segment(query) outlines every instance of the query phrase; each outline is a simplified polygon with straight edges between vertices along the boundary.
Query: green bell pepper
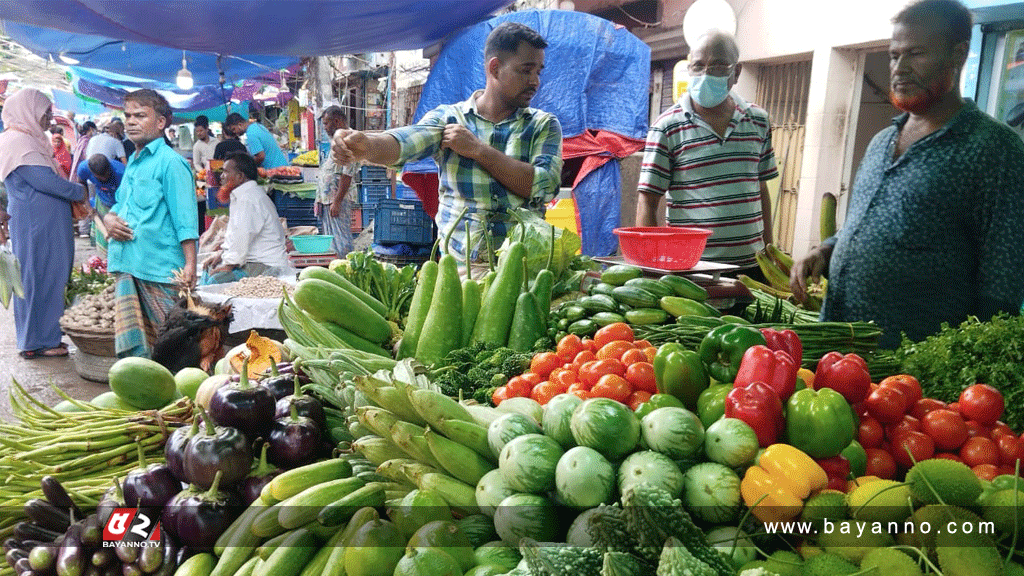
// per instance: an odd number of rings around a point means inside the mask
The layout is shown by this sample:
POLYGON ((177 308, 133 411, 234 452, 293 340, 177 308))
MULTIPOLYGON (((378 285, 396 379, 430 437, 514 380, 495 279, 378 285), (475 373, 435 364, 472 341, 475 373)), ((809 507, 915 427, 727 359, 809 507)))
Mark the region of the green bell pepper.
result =
POLYGON ((659 408, 666 407, 684 407, 683 403, 677 398, 669 394, 664 394, 658 393, 651 396, 649 400, 639 405, 635 413, 638 420, 642 420, 644 416, 659 408))
POLYGON ((697 404, 697 413, 705 428, 709 427, 713 423, 723 417, 725 412, 725 399, 728 394, 734 387, 730 384, 717 384, 709 387, 700 394, 697 404))
POLYGON ((1019 490, 1024 491, 1024 478, 1017 477, 1012 474, 1002 474, 993 478, 991 482, 994 491, 1016 488, 1019 490))
POLYGON ((659 393, 672 395, 681 401, 684 407, 692 411, 696 411, 698 397, 710 384, 709 377, 700 355, 693 351, 688 350, 678 343, 666 343, 660 347, 653 361, 657 389, 659 393))
POLYGON ((855 478, 864 476, 866 472, 867 457, 865 449, 855 439, 839 454, 848 460, 850 464, 851 472, 855 478))
POLYGON ((767 345, 765 338, 759 330, 750 326, 746 326, 735 324, 727 324, 711 330, 703 339, 700 346, 700 357, 707 366, 711 377, 721 382, 732 383, 736 376, 743 356, 747 349, 755 345, 767 345))
POLYGON ((819 390, 805 389, 793 394, 787 402, 786 425, 788 443, 816 459, 830 458, 838 455, 855 439, 857 428, 853 411, 841 393, 829 388, 823 388, 819 390))

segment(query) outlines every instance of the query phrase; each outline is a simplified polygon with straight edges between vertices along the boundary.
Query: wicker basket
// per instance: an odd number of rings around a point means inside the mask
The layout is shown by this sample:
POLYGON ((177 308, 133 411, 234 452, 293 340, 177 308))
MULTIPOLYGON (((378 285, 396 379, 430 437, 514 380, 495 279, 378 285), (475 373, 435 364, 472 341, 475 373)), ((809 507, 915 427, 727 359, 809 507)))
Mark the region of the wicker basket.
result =
POLYGON ((62 328, 64 332, 72 341, 79 350, 93 356, 110 357, 116 357, 116 352, 114 342, 114 332, 111 330, 91 330, 78 327, 72 328, 66 326, 62 323, 62 328))

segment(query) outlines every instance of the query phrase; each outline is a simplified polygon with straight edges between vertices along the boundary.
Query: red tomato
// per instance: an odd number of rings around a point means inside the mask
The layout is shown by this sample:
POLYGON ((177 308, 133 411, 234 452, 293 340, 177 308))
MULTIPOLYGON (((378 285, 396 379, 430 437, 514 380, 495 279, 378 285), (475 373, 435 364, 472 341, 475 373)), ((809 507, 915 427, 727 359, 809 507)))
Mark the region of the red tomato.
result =
POLYGON ((632 343, 634 340, 634 334, 632 329, 629 324, 622 322, 616 322, 600 328, 594 335, 594 341, 599 349, 610 342, 615 341, 624 341, 632 343))
POLYGON ((563 362, 557 354, 550 352, 542 352, 533 356, 530 366, 530 371, 537 374, 545 379, 554 369, 562 366, 563 362))
POLYGON ((876 448, 866 448, 867 462, 865 476, 875 476, 881 479, 891 479, 895 476, 897 469, 896 464, 891 454, 887 451, 876 448))
POLYGON ((1017 469, 1013 466, 998 466, 999 475, 1015 475, 1017 469))
POLYGON ((900 434, 912 431, 921 431, 921 425, 918 419, 906 414, 898 423, 886 427, 885 434, 887 438, 892 439, 897 438, 900 434))
POLYGON ((883 424, 897 423, 902 418, 906 411, 908 406, 905 395, 900 388, 888 387, 886 388, 879 388, 870 393, 866 400, 868 411, 871 416, 883 424))
POLYGON ((566 389, 570 386, 578 381, 577 373, 570 369, 561 368, 553 371, 551 375, 549 375, 549 380, 566 389))
POLYGON ((991 464, 982 464, 977 466, 972 467, 972 470, 979 479, 987 480, 990 481, 998 475, 999 475, 1000 471, 998 467, 991 464))
POLYGON ((1000 457, 1000 464, 1004 466, 1015 466, 1015 462, 1024 456, 1024 452, 1017 437, 1011 434, 1005 434, 999 436, 995 439, 995 443, 998 448, 1000 457))
POLYGON ((921 430, 933 439, 937 448, 948 451, 955 450, 962 446, 969 436, 967 426, 960 414, 947 409, 941 409, 932 411, 925 415, 921 422, 921 430))
POLYGON ((636 411, 639 406, 650 399, 651 394, 642 390, 636 390, 631 394, 627 400, 627 404, 631 410, 636 411))
POLYGON ((958 462, 963 463, 963 460, 957 455, 953 453, 945 452, 937 452, 933 457, 933 459, 943 459, 952 460, 958 462))
POLYGON ((590 398, 589 391, 582 389, 578 389, 570 392, 568 392, 576 396, 582 400, 586 400, 590 398))
POLYGON ((578 391, 583 391, 589 393, 590 387, 585 385, 581 382, 577 382, 570 385, 567 389, 567 393, 575 393, 578 391))
POLYGON ((588 337, 584 337, 581 341, 584 347, 584 350, 588 350, 591 352, 596 353, 597 349, 599 348, 594 340, 588 337))
POLYGON ((535 385, 531 392, 530 398, 542 405, 548 404, 549 400, 563 391, 559 389, 557 384, 547 381, 545 381, 535 385))
POLYGON ((545 379, 539 375, 532 372, 527 372, 519 376, 531 385, 531 388, 545 379))
POLYGON ((636 350, 631 342, 621 340, 617 340, 608 343, 601 347, 596 354, 598 359, 613 359, 620 360, 625 353, 630 350, 636 350))
POLYGON ((584 347, 580 337, 574 334, 569 334, 561 339, 556 346, 556 354, 565 362, 572 362, 576 355, 583 351, 584 347))
POLYGON ((1008 425, 1001 421, 996 421, 992 428, 991 437, 995 438, 998 435, 1016 435, 1008 425))
POLYGON ((934 455, 935 449, 935 444, 931 437, 922 432, 914 431, 909 431, 892 441, 893 458, 902 467, 908 469, 912 467, 914 463, 929 459, 934 455))
POLYGON ((625 404, 633 392, 633 390, 628 381, 624 378, 616 374, 607 373, 603 375, 591 389, 590 394, 591 397, 602 397, 612 399, 625 404))
POLYGON ((884 435, 884 430, 880 423, 872 417, 868 416, 860 420, 858 432, 858 441, 865 449, 870 448, 877 448, 882 443, 884 435))
POLYGON ((508 397, 528 397, 533 388, 539 381, 535 383, 530 381, 524 377, 525 374, 511 378, 505 386, 508 390, 508 397))
POLYGON ((653 365, 646 362, 637 362, 627 367, 625 378, 632 386, 634 389, 653 394, 658 392, 653 365))
POLYGON ((595 353, 589 350, 583 350, 575 356, 571 364, 570 368, 578 372, 582 365, 586 363, 597 359, 595 353))
POLYGON ((998 465, 1000 460, 998 446, 991 440, 984 437, 975 437, 967 440, 960 450, 959 454, 963 462, 970 467, 985 464, 998 465))
POLYGON ((925 414, 933 410, 947 408, 946 403, 936 399, 928 398, 922 398, 913 403, 910 410, 910 414, 919 420, 923 418, 925 414))
POLYGON ((501 386, 496 388, 492 394, 491 400, 494 405, 497 406, 503 401, 511 397, 509 390, 507 386, 501 386))
POLYGON ((632 348, 634 349, 627 350, 623 353, 620 359, 627 367, 638 362, 650 363, 651 362, 648 358, 644 350, 639 348, 632 348))
POLYGON ((862 419, 870 416, 868 412, 866 402, 863 401, 852 405, 852 408, 859 418, 862 419))
POLYGON ((973 419, 987 425, 994 424, 1002 415, 1005 406, 1003 396, 998 389, 986 384, 975 384, 963 390, 958 400, 960 411, 966 419, 973 419))
POLYGON ((649 341, 645 339, 644 339, 634 341, 634 346, 639 349, 642 349, 653 346, 649 341))
POLYGON ((653 362, 658 350, 658 348, 650 346, 643 349, 643 351, 647 357, 647 362, 653 363, 653 362))
POLYGON ((991 433, 991 429, 973 420, 969 420, 965 422, 967 428, 969 437, 974 437, 978 436, 983 437, 990 437, 991 433))
POLYGON ((587 385, 588 388, 592 388, 603 375, 612 374, 622 377, 626 372, 626 367, 619 360, 613 359, 605 359, 588 362, 580 367, 578 374, 579 381, 587 385))
POLYGON ((959 404, 958 402, 953 402, 948 404, 947 408, 954 411, 959 413, 960 409, 959 404))
POLYGON ((895 386, 901 388, 908 399, 911 405, 918 400, 922 399, 922 390, 920 384, 917 379, 910 375, 904 374, 900 374, 883 379, 879 384, 879 387, 895 386))

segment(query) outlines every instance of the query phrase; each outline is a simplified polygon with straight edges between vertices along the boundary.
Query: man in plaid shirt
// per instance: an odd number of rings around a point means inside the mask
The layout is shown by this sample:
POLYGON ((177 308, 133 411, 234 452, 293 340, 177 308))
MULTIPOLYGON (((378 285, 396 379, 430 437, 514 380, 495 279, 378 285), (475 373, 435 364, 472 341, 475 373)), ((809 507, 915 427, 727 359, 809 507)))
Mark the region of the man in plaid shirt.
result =
POLYGON ((550 113, 527 107, 539 86, 546 42, 536 31, 522 24, 507 22, 495 28, 488 37, 485 47, 486 86, 465 101, 435 108, 414 125, 373 134, 350 130, 338 130, 333 137, 333 154, 337 163, 365 160, 372 163, 399 166, 407 162, 433 156, 439 167, 439 209, 435 219, 442 238, 453 228, 450 251, 462 258, 468 245, 471 261, 487 261, 485 229, 491 234, 494 249, 500 245, 506 236, 510 220, 509 209, 523 207, 540 211, 557 193, 560 185, 562 132, 557 118, 550 113), (466 238, 466 221, 470 224, 470 239, 466 238), (458 220, 465 208, 466 216, 458 220))

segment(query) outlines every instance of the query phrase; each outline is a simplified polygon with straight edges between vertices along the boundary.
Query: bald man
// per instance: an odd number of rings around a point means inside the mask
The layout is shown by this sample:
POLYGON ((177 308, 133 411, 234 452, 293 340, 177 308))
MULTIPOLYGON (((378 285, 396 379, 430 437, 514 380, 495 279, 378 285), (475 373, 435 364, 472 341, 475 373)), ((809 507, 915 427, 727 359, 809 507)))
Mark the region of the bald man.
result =
POLYGON ((723 32, 712 31, 700 38, 689 55, 689 90, 651 126, 646 143, 638 188, 636 225, 654 227, 661 198, 666 195, 666 221, 669 226, 690 226, 712 229, 702 259, 739 266, 738 272, 762 279, 754 254, 772 241, 771 206, 766 181, 778 176, 767 111, 745 101, 733 90, 742 68, 735 38, 723 32))

